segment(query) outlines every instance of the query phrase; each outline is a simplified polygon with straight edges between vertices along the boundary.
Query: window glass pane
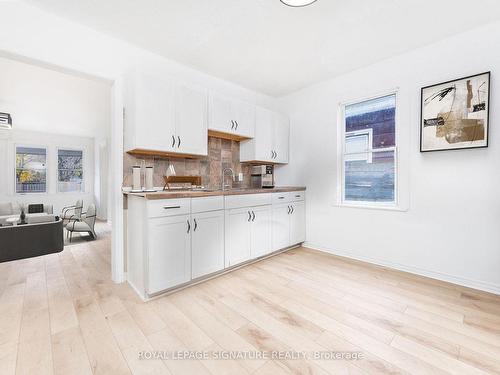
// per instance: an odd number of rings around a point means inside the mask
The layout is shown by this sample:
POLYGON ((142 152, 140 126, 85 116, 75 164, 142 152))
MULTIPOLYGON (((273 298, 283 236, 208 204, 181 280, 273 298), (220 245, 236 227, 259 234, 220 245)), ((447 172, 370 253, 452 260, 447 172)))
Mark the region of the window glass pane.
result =
POLYGON ((78 192, 83 191, 83 151, 79 150, 58 150, 58 192, 78 192))
POLYGON ((344 196, 344 201, 366 202, 370 203, 375 202, 390 203, 395 201, 395 176, 396 170, 394 149, 384 150, 396 146, 396 125, 395 121, 396 103, 396 96, 394 94, 345 106, 345 113, 344 196))
POLYGON ((396 100, 395 95, 390 95, 346 106, 345 109, 345 128, 346 138, 349 132, 372 129, 372 149, 391 147, 395 145, 395 112, 396 100))
POLYGON ((395 151, 390 151, 372 152, 372 162, 369 163, 364 160, 359 160, 345 161, 345 200, 349 201, 378 202, 393 202, 395 198, 395 151))
POLYGON ((28 147, 16 147, 16 193, 35 193, 46 192, 46 148, 28 147))

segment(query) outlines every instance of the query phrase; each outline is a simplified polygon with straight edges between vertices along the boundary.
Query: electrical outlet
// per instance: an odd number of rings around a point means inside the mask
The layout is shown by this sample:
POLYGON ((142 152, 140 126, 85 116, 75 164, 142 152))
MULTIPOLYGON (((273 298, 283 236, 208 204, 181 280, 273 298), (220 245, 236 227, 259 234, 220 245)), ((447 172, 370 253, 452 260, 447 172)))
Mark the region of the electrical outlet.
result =
POLYGON ((243 180, 243 173, 240 172, 238 175, 238 179, 241 183, 243 180))

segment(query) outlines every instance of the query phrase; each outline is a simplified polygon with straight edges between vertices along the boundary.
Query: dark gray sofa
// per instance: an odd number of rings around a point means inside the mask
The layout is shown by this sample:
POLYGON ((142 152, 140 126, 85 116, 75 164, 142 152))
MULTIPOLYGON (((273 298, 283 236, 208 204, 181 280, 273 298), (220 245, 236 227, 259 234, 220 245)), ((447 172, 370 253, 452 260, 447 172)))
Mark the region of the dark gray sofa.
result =
POLYGON ((6 226, 0 227, 0 262, 4 262, 33 257, 60 252, 64 249, 63 223, 61 219, 57 221, 13 226, 6 226))

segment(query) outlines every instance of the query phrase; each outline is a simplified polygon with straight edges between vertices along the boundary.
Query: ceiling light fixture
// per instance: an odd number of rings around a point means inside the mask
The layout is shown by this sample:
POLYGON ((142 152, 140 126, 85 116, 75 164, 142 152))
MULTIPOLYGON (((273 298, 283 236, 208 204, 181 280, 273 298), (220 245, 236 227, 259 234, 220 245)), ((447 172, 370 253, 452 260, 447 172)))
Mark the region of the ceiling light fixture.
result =
POLYGON ((293 7, 302 7, 310 5, 317 1, 318 0, 280 0, 282 3, 288 6, 293 7))

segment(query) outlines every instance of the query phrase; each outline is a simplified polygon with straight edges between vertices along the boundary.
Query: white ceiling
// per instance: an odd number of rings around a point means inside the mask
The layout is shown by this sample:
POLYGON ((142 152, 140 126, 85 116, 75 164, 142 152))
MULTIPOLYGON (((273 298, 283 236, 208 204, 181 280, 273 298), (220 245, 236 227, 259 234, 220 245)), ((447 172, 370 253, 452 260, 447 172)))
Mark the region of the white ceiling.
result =
POLYGON ((297 8, 286 7, 278 0, 25 0, 43 9, 122 39, 207 73, 272 96, 281 96, 317 82, 430 43, 460 32, 500 19, 500 2, 496 0, 319 0, 309 7, 297 8))

